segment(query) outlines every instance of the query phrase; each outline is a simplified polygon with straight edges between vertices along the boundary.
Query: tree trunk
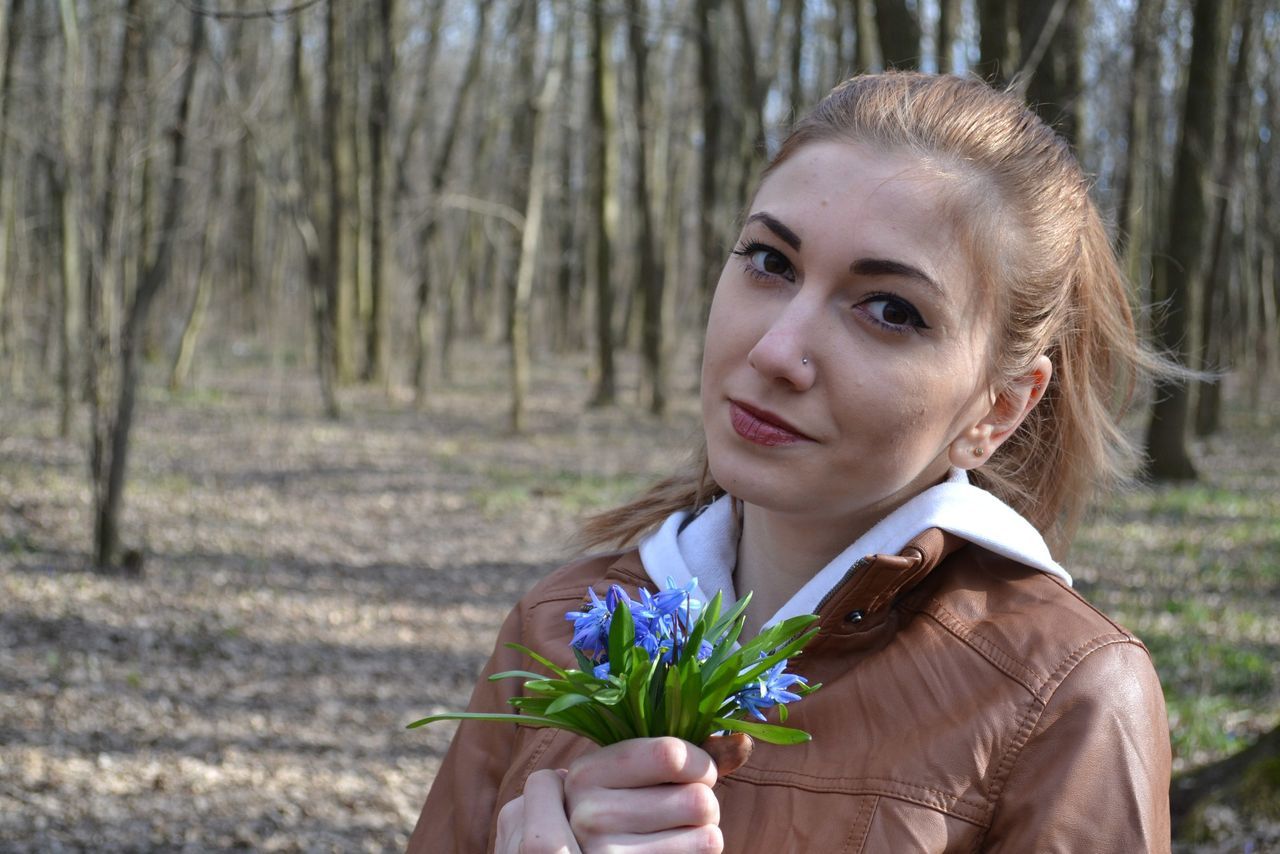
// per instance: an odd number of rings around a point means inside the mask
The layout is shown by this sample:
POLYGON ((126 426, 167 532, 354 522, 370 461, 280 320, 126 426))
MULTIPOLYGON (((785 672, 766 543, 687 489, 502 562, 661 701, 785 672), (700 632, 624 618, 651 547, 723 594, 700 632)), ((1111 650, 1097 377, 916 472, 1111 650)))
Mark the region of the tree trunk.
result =
POLYGON ((119 181, 119 154, 121 137, 125 132, 124 105, 130 73, 130 65, 139 49, 138 0, 126 0, 119 67, 111 98, 104 165, 102 196, 98 209, 98 238, 85 289, 85 316, 89 340, 86 347, 86 384, 90 413, 90 447, 89 458, 94 510, 94 564, 106 569, 114 555, 118 533, 116 529, 117 508, 108 491, 113 467, 111 439, 116 426, 111 422, 110 407, 114 377, 111 370, 115 360, 114 336, 115 314, 111 307, 109 271, 113 255, 111 238, 113 229, 116 187, 119 181))
POLYGON ((740 142, 738 184, 736 198, 745 199, 748 188, 760 171, 766 157, 765 118, 764 109, 767 92, 757 65, 758 44, 752 32, 745 0, 732 0, 731 4, 738 37, 740 68, 741 113, 744 123, 740 142))
MULTIPOLYGON (((1228 344, 1223 341, 1231 327, 1224 317, 1232 271, 1237 268, 1228 247, 1234 230, 1231 226, 1232 201, 1235 196, 1242 151, 1249 125, 1253 94, 1249 84, 1249 72, 1254 40, 1253 4, 1248 0, 1239 0, 1237 14, 1240 24, 1239 42, 1226 98, 1227 110, 1224 120, 1226 135, 1216 186, 1218 195, 1214 206, 1211 257, 1202 282, 1199 311, 1201 348, 1198 368, 1207 371, 1222 371, 1226 369, 1228 344)), ((1216 433, 1220 425, 1221 380, 1198 383, 1194 424, 1196 436, 1206 437, 1216 433)))
POLYGON ((370 197, 369 246, 370 258, 370 319, 366 339, 365 380, 385 384, 388 377, 389 345, 389 297, 385 258, 384 238, 386 202, 386 153, 392 106, 390 91, 394 57, 392 38, 395 14, 394 0, 379 0, 377 21, 373 28, 374 64, 368 130, 370 197))
POLYGON ((70 434, 74 400, 75 348, 80 339, 81 277, 79 227, 80 205, 78 166, 74 148, 79 138, 79 114, 72 94, 81 91, 84 82, 78 24, 72 0, 60 0, 59 9, 64 48, 63 81, 60 130, 60 166, 52 183, 56 193, 55 208, 60 238, 61 262, 58 382, 59 390, 59 436, 66 439, 70 434))
MULTIPOLYGON (((9 137, 8 132, 0 132, 0 354, 4 354, 12 345, 5 334, 8 324, 3 318, 11 273, 10 266, 10 250, 16 216, 16 182, 10 174, 12 170, 8 161, 9 137)), ((3 64, 0 71, 0 131, 8 131, 9 109, 12 98, 12 76, 14 60, 21 37, 21 17, 23 13, 23 0, 9 0, 4 20, 3 49, 3 64)))
POLYGON ((1024 57, 1019 73, 1019 89, 1043 120, 1078 149, 1083 123, 1083 101, 1084 87, 1082 69, 1083 35, 1089 0, 1038 0, 1032 3, 1020 3, 1018 9, 1018 25, 1024 57))
MULTIPOLYGON (((236 184, 234 200, 234 214, 231 227, 235 249, 232 255, 234 276, 241 309, 240 323, 252 332, 257 330, 259 312, 254 309, 263 305, 257 279, 259 262, 258 173, 250 134, 242 133, 236 147, 236 184)), ((259 52, 258 30, 248 22, 237 21, 228 30, 229 52, 237 58, 236 87, 241 94, 249 91, 257 71, 259 52)))
POLYGON ((702 142, 699 154, 699 180, 696 278, 701 294, 701 309, 700 326, 704 326, 708 316, 717 273, 722 262, 719 232, 717 164, 719 159, 721 114, 718 97, 717 58, 714 30, 711 25, 711 16, 717 0, 697 0, 695 16, 698 45, 698 88, 701 112, 702 142))
POLYGON ((418 237, 419 259, 416 318, 416 342, 413 378, 416 406, 425 406, 427 398, 428 367, 432 325, 431 298, 432 273, 430 257, 442 214, 439 197, 443 188, 460 125, 460 118, 470 93, 479 74, 487 27, 488 16, 491 0, 476 0, 475 33, 459 88, 429 169, 429 210, 418 237))
POLYGON ((876 28, 878 33, 884 67, 913 70, 920 67, 921 41, 921 27, 915 15, 907 5, 906 0, 875 0, 876 28))
POLYGON ((1247 822, 1264 819, 1280 798, 1280 780, 1274 771, 1280 764, 1280 725, 1261 736, 1248 747, 1228 757, 1177 776, 1171 786, 1170 809, 1174 839, 1194 838, 1196 831, 1204 829, 1189 826, 1205 813, 1199 807, 1215 803, 1230 805, 1247 822))
POLYGON ((870 72, 879 66, 876 47, 876 24, 871 5, 872 0, 851 0, 855 19, 855 42, 856 70, 859 74, 870 72))
MULTIPOLYGON (((346 307, 341 301, 344 288, 344 252, 348 247, 344 226, 344 202, 345 156, 342 151, 341 127, 342 96, 339 64, 340 60, 339 25, 337 7, 339 0, 328 0, 325 7, 325 56, 323 66, 323 95, 321 141, 321 161, 326 170, 327 206, 325 212, 325 268, 323 272, 323 293, 326 345, 324 357, 333 363, 330 368, 338 382, 343 381, 348 365, 349 330, 346 324, 346 307)), ((330 418, 337 418, 339 414, 336 408, 326 410, 330 418)))
POLYGON ((214 277, 214 265, 219 236, 214 217, 220 206, 222 193, 222 150, 215 147, 208 174, 210 187, 206 207, 207 212, 203 235, 194 263, 196 285, 171 368, 168 387, 171 392, 176 392, 185 387, 192 367, 199 338, 203 328, 213 288, 214 277))
MULTIPOLYGON (((542 241, 542 223, 548 180, 548 163, 551 153, 547 138, 547 130, 569 58, 568 38, 570 7, 566 6, 565 15, 556 24, 556 33, 550 61, 541 90, 528 104, 532 115, 531 153, 528 194, 515 289, 513 296, 510 352, 511 386, 510 429, 515 434, 525 430, 525 400, 528 390, 531 356, 530 347, 530 315, 533 287, 542 241)), ((528 12, 536 18, 536 6, 528 12)))
POLYGON ((320 174, 313 160, 313 127, 310 114, 310 101, 303 57, 302 18, 295 16, 293 22, 291 57, 291 93, 294 109, 294 147, 297 157, 297 173, 290 194, 294 224, 303 243, 304 265, 311 301, 313 330, 315 337, 317 371, 324 411, 331 418, 338 418, 340 411, 336 395, 335 360, 333 356, 332 325, 324 259, 321 254, 320 228, 316 225, 323 220, 324 209, 319 192, 320 174))
POLYGON ((204 16, 196 10, 191 15, 191 31, 188 63, 183 75, 176 119, 171 133, 172 147, 167 191, 165 195, 156 250, 133 294, 120 336, 120 357, 118 390, 109 432, 101 439, 110 449, 105 483, 94 492, 99 501, 95 506, 95 566, 104 569, 112 565, 119 546, 119 515, 122 502, 130 435, 136 401, 140 336, 155 297, 169 276, 174 238, 181 208, 181 188, 186 167, 187 139, 196 68, 204 37, 204 16))
POLYGON ((957 35, 962 16, 961 0, 939 0, 939 17, 937 41, 937 68, 940 73, 958 73, 959 69, 954 60, 955 47, 958 39, 957 35))
POLYGON ((1132 45, 1133 57, 1131 70, 1126 138, 1128 146, 1118 220, 1125 252, 1125 262, 1129 281, 1135 285, 1143 279, 1142 260, 1150 255, 1151 192, 1150 185, 1158 159, 1153 157, 1158 143, 1153 134, 1154 125, 1151 107, 1158 85, 1158 55, 1159 23, 1162 16, 1165 0, 1139 0, 1134 15, 1132 45))
POLYGON ((1018 51, 1016 18, 1017 4, 1012 0, 977 0, 977 9, 979 24, 980 57, 978 65, 974 70, 996 86, 1002 87, 1016 68, 1018 51))
MULTIPOLYGON (((513 77, 505 91, 513 93, 516 105, 511 118, 510 153, 504 160, 505 193, 513 210, 523 211, 528 203, 530 183, 529 173, 532 157, 533 111, 529 106, 537 98, 535 72, 538 35, 537 8, 539 0, 523 0, 512 7, 513 27, 519 33, 516 61, 512 67, 513 77)), ((521 230, 509 234, 497 280, 504 298, 503 333, 504 343, 510 348, 514 323, 516 279, 521 252, 521 230)))
POLYGON ((336 160, 332 167, 340 201, 339 233, 342 242, 336 292, 337 298, 335 340, 337 345, 338 379, 344 386, 353 383, 359 374, 357 360, 362 351, 359 318, 362 292, 368 289, 362 256, 364 243, 361 180, 360 146, 365 134, 361 132, 360 99, 358 92, 359 62, 356 55, 363 40, 360 29, 365 23, 363 14, 356 14, 356 9, 366 9, 368 4, 351 4, 343 2, 338 20, 337 111, 336 160))
MULTIPOLYGON (((554 266, 556 297, 553 348, 558 355, 581 349, 582 344, 578 319, 580 315, 573 310, 582 297, 581 280, 582 265, 577 262, 578 226, 581 207, 580 194, 573 189, 574 145, 575 135, 563 133, 559 142, 558 155, 557 197, 554 205, 556 233, 556 262, 554 266)), ((576 93, 573 89, 572 60, 570 57, 562 85, 567 86, 566 101, 571 104, 576 103, 576 93)))
POLYGON ((791 121, 795 121, 803 112, 806 102, 802 74, 803 50, 806 36, 805 27, 805 0, 786 0, 790 7, 786 14, 791 22, 791 31, 788 46, 788 80, 789 110, 791 121))
MULTIPOLYGON (((1191 308, 1203 267, 1209 215, 1206 184, 1212 176, 1215 157, 1214 133, 1218 117, 1217 105, 1222 93, 1222 74, 1229 35, 1230 3, 1195 0, 1191 54, 1167 229, 1168 246, 1157 258, 1157 282, 1162 283, 1165 308, 1155 329, 1157 345, 1183 365, 1190 365, 1193 351, 1191 308)), ((1147 431, 1147 477, 1158 480, 1185 480, 1197 477, 1187 444, 1190 389, 1186 381, 1165 379, 1156 383, 1154 403, 1147 431)))
POLYGON ((664 279, 656 264, 659 250, 656 245, 650 200, 650 189, 648 176, 647 63, 648 51, 646 30, 638 0, 627 0, 628 41, 633 73, 631 114, 635 117, 637 146, 631 173, 633 182, 632 195, 636 219, 637 292, 643 301, 642 351, 646 382, 649 392, 648 409, 654 415, 663 415, 666 407, 666 393, 664 372, 662 314, 664 279))
POLYGON ((612 321, 614 292, 612 279, 611 238, 607 220, 607 183, 610 171, 608 163, 610 156, 607 118, 605 110, 608 33, 600 3, 591 3, 589 14, 590 27, 589 46, 591 73, 588 118, 588 133, 590 137, 588 191, 590 200, 591 246, 591 264, 596 294, 596 325, 598 377, 591 401, 592 406, 612 405, 616 398, 616 383, 612 321))

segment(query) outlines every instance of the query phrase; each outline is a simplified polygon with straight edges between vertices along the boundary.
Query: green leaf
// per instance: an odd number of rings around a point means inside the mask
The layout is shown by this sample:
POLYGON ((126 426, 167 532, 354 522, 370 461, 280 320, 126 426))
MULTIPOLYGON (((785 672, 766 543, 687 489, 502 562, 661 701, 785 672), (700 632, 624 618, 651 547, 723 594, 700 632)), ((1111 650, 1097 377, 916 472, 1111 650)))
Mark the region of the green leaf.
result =
POLYGON ((627 686, 626 690, 627 704, 631 713, 631 719, 641 737, 648 737, 651 733, 648 719, 650 682, 658 664, 658 660, 650 661, 644 649, 632 646, 624 657, 627 671, 627 686))
POLYGON ((749 591, 729 609, 709 631, 708 636, 713 639, 728 630, 730 626, 742 618, 753 596, 749 591))
POLYGON ((546 678, 545 674, 539 674, 523 670, 513 670, 494 674, 488 677, 488 681, 497 681, 510 678, 523 678, 527 680, 543 680, 546 678))
POLYGON ((506 644, 507 647, 522 652, 539 663, 551 670, 558 676, 562 678, 567 677, 567 671, 563 668, 536 652, 518 643, 511 642, 506 644))
POLYGON ((811 736, 806 732, 794 728, 756 722, 751 722, 729 718, 717 718, 712 722, 722 729, 737 732, 743 732, 755 738, 769 743, 782 745, 803 743, 811 741, 811 736))
POLYGON ((717 591, 709 603, 705 605, 696 622, 705 626, 708 632, 713 629, 718 621, 720 613, 723 607, 723 596, 721 591, 717 591))
POLYGON ((624 691, 619 687, 611 687, 599 691, 592 695, 593 700, 606 706, 615 706, 624 696, 624 691))
POLYGON ((744 685, 752 681, 762 673, 782 660, 792 658, 817 634, 818 629, 814 628, 759 660, 741 673, 740 677, 744 685))
POLYGON ((618 667, 620 663, 624 662, 627 651, 633 648, 635 639, 633 619, 625 599, 619 597, 616 607, 612 614, 608 645, 609 660, 612 668, 618 667))
POLYGON ((592 698, 586 695, 573 693, 574 694, 563 694, 552 702, 547 708, 545 713, 548 717, 553 716, 562 711, 584 703, 589 703, 593 702, 592 698))
POLYGON ((445 713, 426 717, 408 724, 406 728, 415 728, 432 723, 445 720, 472 720, 509 723, 534 727, 549 727, 567 730, 591 739, 596 740, 591 733, 572 726, 564 722, 534 715, 485 713, 473 713, 459 712, 457 713, 445 713))

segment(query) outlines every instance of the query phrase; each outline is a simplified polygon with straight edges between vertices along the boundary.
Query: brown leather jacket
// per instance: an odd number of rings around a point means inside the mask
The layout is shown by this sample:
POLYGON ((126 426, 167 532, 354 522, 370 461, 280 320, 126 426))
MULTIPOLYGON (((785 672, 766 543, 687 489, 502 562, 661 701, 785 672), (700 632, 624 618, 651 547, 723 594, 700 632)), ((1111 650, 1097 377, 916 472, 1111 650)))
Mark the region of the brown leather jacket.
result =
MULTIPOLYGON (((820 604, 821 631, 793 667, 823 688, 791 708, 790 724, 812 733, 812 743, 795 746, 757 745, 747 765, 717 783, 726 852, 1090 852, 1167 852, 1170 848, 1169 802, 1170 750, 1162 691, 1145 647, 1059 581, 931 528, 897 554, 869 557, 820 604)), ((499 807, 519 795, 530 772, 564 766, 595 745, 563 731, 464 721, 437 775, 410 842, 410 852, 490 852, 499 807)), ((516 639, 569 667, 571 626, 563 614, 582 601, 587 586, 652 586, 636 552, 585 559, 557 571, 536 586, 507 617, 484 675, 530 664, 502 644, 516 639)), ((471 700, 472 710, 504 711, 519 681, 488 682, 482 677, 471 700)))

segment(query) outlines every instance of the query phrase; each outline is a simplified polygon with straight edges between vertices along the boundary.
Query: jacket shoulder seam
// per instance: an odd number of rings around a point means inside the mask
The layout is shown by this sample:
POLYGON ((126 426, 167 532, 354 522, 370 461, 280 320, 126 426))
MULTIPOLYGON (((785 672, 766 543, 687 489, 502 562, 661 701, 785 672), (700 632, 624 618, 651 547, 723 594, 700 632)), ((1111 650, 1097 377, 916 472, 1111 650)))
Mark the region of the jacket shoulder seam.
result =
POLYGON ((949 609, 938 598, 932 598, 916 609, 921 613, 931 618, 958 639, 980 654, 994 666, 1033 695, 1038 695, 1037 687, 1047 678, 1045 674, 1037 671, 1007 652, 999 645, 981 633, 949 609))
POLYGON ((1056 691, 1083 660, 1098 650, 1118 644, 1131 644, 1142 648, 1135 638, 1125 633, 1112 633, 1097 636, 1082 644, 1065 657, 1028 703, 1020 718, 1013 742, 1005 752, 991 779, 988 795, 990 806, 988 820, 978 842, 979 848, 992 825, 995 813, 1004 792, 1004 787, 1056 691))
POLYGON ((852 795, 874 795, 906 801, 941 812, 972 823, 984 826, 989 818, 990 808, 987 803, 976 803, 952 792, 893 778, 836 778, 813 775, 786 769, 754 769, 747 766, 736 772, 731 779, 754 785, 786 786, 814 792, 839 792, 852 795))
POLYGON ((584 599, 586 588, 600 582, 612 572, 616 572, 637 583, 647 582, 649 578, 640 576, 624 563, 624 559, 630 552, 594 555, 571 562, 560 567, 529 591, 523 604, 530 608, 547 603, 559 601, 579 601, 584 599), (593 573, 589 579, 578 579, 571 582, 556 577, 587 565, 592 562, 598 562, 602 565, 599 573, 593 573))

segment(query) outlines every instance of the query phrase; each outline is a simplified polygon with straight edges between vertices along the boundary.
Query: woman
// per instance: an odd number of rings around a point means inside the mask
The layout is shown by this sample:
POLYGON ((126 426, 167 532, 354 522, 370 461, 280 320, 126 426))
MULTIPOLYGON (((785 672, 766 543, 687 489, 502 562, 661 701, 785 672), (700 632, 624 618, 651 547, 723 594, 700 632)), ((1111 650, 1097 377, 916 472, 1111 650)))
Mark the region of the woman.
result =
MULTIPOLYGON (((657 587, 656 579, 697 580, 704 595, 753 592, 746 632, 798 613, 817 613, 822 631, 793 666, 823 689, 794 706, 790 722, 814 736, 805 746, 757 745, 745 765, 717 767, 705 749, 671 739, 640 739, 601 749, 566 732, 463 722, 435 782, 409 847, 419 851, 1130 852, 1167 850, 1170 753, 1162 692, 1145 648, 1076 595, 1059 563, 1086 500, 1116 477, 1131 452, 1115 421, 1135 375, 1163 367, 1140 346, 1106 232, 1069 147, 1015 99, 974 80, 897 73, 847 80, 799 123, 767 169, 715 293, 706 335, 701 392, 706 444, 702 463, 587 525, 591 545, 640 541, 639 549, 583 559, 547 577, 511 612, 485 674, 525 666, 503 643, 514 639, 571 663, 565 617, 589 586, 657 587)), ((471 708, 503 711, 509 686, 481 678, 471 708)))

